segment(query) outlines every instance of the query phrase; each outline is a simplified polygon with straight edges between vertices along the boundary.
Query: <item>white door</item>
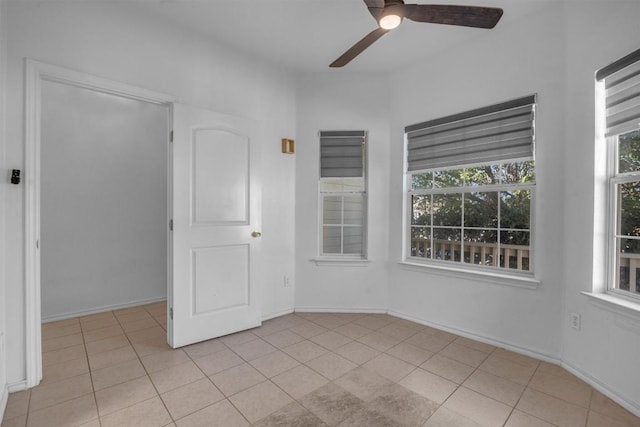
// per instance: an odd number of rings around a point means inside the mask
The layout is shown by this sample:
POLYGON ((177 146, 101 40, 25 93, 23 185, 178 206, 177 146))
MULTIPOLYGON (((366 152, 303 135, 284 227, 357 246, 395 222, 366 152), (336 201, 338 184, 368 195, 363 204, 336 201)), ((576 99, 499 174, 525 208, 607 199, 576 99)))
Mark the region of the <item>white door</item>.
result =
POLYGON ((251 121, 185 105, 173 104, 173 183, 172 282, 169 297, 170 316, 168 332, 169 344, 174 348, 255 327, 261 324, 259 285, 256 263, 260 248, 261 198, 258 171, 259 154, 252 137, 253 129, 251 121))

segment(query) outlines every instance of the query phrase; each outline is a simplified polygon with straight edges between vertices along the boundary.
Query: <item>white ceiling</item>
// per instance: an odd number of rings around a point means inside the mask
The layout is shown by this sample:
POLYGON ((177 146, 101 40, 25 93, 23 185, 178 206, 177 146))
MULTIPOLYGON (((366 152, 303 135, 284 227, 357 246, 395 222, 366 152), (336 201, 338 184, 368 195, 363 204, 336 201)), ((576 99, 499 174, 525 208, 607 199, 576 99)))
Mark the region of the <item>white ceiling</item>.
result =
MULTIPOLYGON (((178 26, 190 31, 195 31, 218 42, 251 55, 257 55, 298 71, 328 71, 330 63, 365 35, 377 27, 362 0, 162 0, 136 3, 148 17, 168 20, 172 26, 178 26)), ((486 35, 488 31, 500 32, 502 27, 513 25, 538 7, 544 7, 544 0, 435 0, 435 4, 455 4, 497 7, 502 7, 505 13, 495 29, 489 30, 405 21, 399 28, 385 35, 344 68, 332 72, 358 71, 363 72, 380 72, 393 70, 425 59, 438 52, 486 35)))

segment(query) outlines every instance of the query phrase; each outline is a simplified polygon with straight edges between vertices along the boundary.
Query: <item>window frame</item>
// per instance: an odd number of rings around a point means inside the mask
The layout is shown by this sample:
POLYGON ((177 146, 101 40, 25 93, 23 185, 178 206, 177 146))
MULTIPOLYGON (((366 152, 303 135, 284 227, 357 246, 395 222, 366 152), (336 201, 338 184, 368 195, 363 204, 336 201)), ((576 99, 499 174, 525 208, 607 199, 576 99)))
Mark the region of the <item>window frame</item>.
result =
MULTIPOLYGON (((536 277, 536 179, 527 183, 503 183, 488 185, 463 185, 452 191, 458 194, 489 191, 497 192, 518 186, 526 187, 530 192, 528 227, 529 238, 528 253, 529 263, 527 271, 510 268, 508 259, 504 268, 500 266, 499 252, 496 266, 465 262, 464 235, 460 236, 460 259, 455 262, 411 256, 411 235, 413 209, 411 197, 415 194, 411 187, 411 177, 419 173, 440 170, 453 170, 491 165, 504 165, 509 163, 530 161, 536 171, 536 139, 537 93, 411 125, 404 127, 402 230, 401 264, 411 268, 430 268, 433 273, 476 280, 488 280, 493 283, 526 288, 536 288, 541 282, 536 277)), ((498 233, 499 227, 485 227, 498 233)), ((460 233, 464 230, 461 222, 460 233)), ((500 240, 499 234, 495 237, 500 240)))
MULTIPOLYGON (((320 155, 318 161, 319 166, 318 173, 318 204, 317 239, 318 243, 317 256, 315 260, 318 265, 324 264, 331 265, 340 265, 343 263, 359 263, 368 261, 368 213, 369 209, 368 202, 368 132, 365 130, 357 130, 363 133, 362 152, 363 162, 362 177, 322 177, 320 172, 322 167, 320 155), (362 223, 358 225, 344 223, 344 207, 342 211, 342 216, 340 224, 327 224, 331 226, 340 226, 343 231, 345 227, 350 228, 361 228, 362 242, 362 251, 359 253, 344 253, 344 234, 341 232, 341 253, 324 253, 324 205, 326 197, 348 197, 356 195, 361 196, 363 209, 362 214, 362 223), (362 191, 323 191, 322 186, 323 182, 327 183, 340 181, 344 179, 351 180, 362 179, 362 191)), ((320 141, 320 136, 323 131, 318 131, 318 141, 320 141)), ((339 131, 331 130, 327 132, 341 132, 339 131)))
MULTIPOLYGON (((405 166, 403 197, 403 222, 402 259, 404 263, 453 271, 465 271, 471 273, 492 274, 520 279, 530 280, 535 277, 535 217, 536 195, 536 181, 525 183, 502 183, 482 185, 469 185, 464 182, 461 186, 412 190, 412 177, 419 174, 432 173, 436 171, 464 169, 487 165, 487 163, 476 164, 458 165, 447 168, 439 168, 411 171, 407 171, 405 166), (498 265, 492 266, 464 262, 465 245, 464 236, 464 229, 477 229, 477 227, 464 227, 464 198, 462 194, 490 192, 499 194, 504 191, 524 189, 530 190, 529 229, 508 229, 518 231, 525 231, 529 233, 529 270, 519 270, 499 266, 499 258, 497 261, 498 265), (425 194, 460 194, 462 199, 461 206, 461 225, 452 228, 459 228, 461 232, 460 245, 460 260, 442 260, 411 255, 413 206, 412 201, 412 196, 425 194)), ((528 157, 506 160, 498 160, 491 164, 501 165, 512 163, 531 161, 535 170, 535 159, 528 157)), ((499 254, 500 242, 500 232, 505 229, 501 229, 499 225, 495 228, 497 235, 497 249, 499 254)), ((498 219, 501 204, 498 199, 498 219)), ((405 134, 405 151, 407 143, 405 134)), ((428 227, 433 230, 433 224, 428 227)))
POLYGON ((594 226, 594 239, 598 252, 603 255, 601 264, 594 258, 594 280, 592 291, 583 293, 609 308, 640 314, 640 292, 630 290, 636 285, 629 282, 629 291, 619 288, 620 280, 620 248, 617 241, 625 238, 618 231, 622 211, 618 193, 620 186, 626 183, 640 182, 640 171, 619 173, 619 157, 620 136, 640 131, 638 108, 640 104, 640 95, 631 88, 638 85, 638 72, 640 72, 640 48, 595 71, 595 147, 596 159, 599 154, 605 158, 603 162, 595 162, 595 172, 596 179, 595 200, 600 205, 594 205, 597 222, 594 226), (598 270, 604 270, 604 277, 600 275, 598 270), (608 203, 604 208, 600 203, 608 203), (598 238, 599 233, 603 238, 598 238))
MULTIPOLYGON (((622 184, 636 182, 640 183, 640 171, 626 172, 620 173, 618 169, 619 165, 619 136, 635 131, 630 131, 623 134, 612 135, 605 138, 607 158, 606 165, 607 175, 606 180, 607 196, 605 198, 608 204, 606 223, 606 274, 605 293, 617 298, 623 299, 640 305, 640 293, 636 292, 628 291, 619 288, 619 282, 620 268, 618 258, 618 250, 617 239, 621 236, 618 232, 618 227, 620 219, 620 201, 618 195, 618 186, 622 184)), ((640 124, 637 130, 640 133, 640 124)))

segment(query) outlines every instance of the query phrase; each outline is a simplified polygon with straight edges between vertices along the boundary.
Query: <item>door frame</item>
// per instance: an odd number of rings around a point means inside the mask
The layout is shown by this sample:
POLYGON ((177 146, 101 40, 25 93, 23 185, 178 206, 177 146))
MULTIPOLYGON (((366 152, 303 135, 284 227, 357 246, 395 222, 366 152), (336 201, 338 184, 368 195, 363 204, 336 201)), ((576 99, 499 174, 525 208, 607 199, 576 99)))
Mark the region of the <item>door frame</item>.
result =
MULTIPOLYGON (((169 106, 168 133, 172 125, 172 104, 177 101, 176 97, 99 77, 27 58, 25 58, 25 124, 24 135, 25 141, 24 188, 24 233, 25 321, 25 360, 26 388, 37 386, 42 378, 41 317, 41 281, 39 240, 40 236, 40 158, 41 136, 41 85, 43 81, 55 82, 149 103, 169 106)), ((167 195, 167 219, 170 215, 172 202, 172 160, 169 145, 169 135, 167 135, 168 168, 167 195)), ((167 230, 167 293, 171 288, 171 264, 171 233, 167 230)))

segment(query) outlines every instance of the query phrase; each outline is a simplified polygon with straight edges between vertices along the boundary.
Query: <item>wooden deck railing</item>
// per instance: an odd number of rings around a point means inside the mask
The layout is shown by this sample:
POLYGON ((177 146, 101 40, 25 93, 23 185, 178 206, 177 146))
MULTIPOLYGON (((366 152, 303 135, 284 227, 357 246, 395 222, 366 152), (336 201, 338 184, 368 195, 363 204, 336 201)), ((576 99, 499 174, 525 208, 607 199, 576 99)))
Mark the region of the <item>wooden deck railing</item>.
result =
MULTIPOLYGON (((493 243, 471 242, 464 242, 464 262, 469 263, 503 267, 517 270, 530 271, 529 260, 529 246, 501 244, 498 254, 498 245, 493 243)), ((412 239, 411 246, 411 256, 454 261, 460 262, 462 243, 458 241, 440 240, 434 240, 434 252, 433 256, 429 253, 431 245, 428 239, 412 239)), ((619 268, 627 270, 620 277, 624 281, 622 288, 640 295, 640 253, 619 253, 619 268)))
MULTIPOLYGON (((639 275, 637 270, 640 269, 640 254, 628 253, 619 253, 619 268, 626 268, 628 272, 628 282, 629 288, 625 289, 635 293, 640 294, 640 288, 637 283, 637 279, 639 275)), ((622 282, 622 276, 621 279, 622 282)))
MULTIPOLYGON (((469 263, 503 267, 523 271, 529 271, 529 246, 501 244, 498 248, 498 243, 464 242, 464 249, 461 242, 457 241, 441 240, 434 240, 433 251, 433 256, 429 253, 431 245, 429 240, 423 239, 413 239, 411 243, 411 256, 456 261, 460 261, 462 252, 464 250, 464 262, 469 263)), ((638 260, 640 264, 640 256, 638 260)))

